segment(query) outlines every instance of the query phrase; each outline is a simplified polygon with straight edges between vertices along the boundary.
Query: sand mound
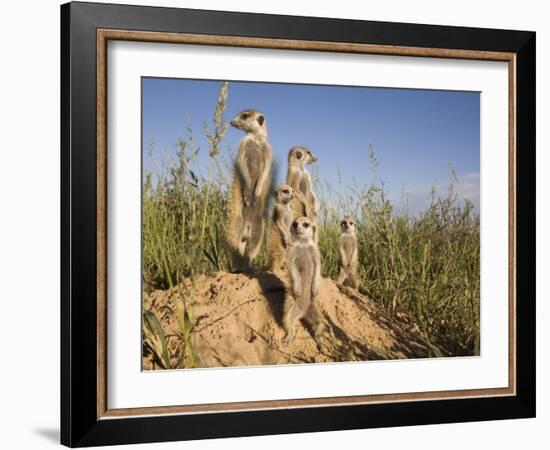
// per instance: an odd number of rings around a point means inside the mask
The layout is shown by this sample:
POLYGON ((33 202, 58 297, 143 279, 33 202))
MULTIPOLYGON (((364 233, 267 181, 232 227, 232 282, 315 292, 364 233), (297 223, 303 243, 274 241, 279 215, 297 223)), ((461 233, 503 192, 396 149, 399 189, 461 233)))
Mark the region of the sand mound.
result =
MULTIPOLYGON (((282 327, 284 296, 284 279, 266 271, 253 274, 233 274, 220 272, 212 276, 202 275, 177 287, 172 291, 154 291, 144 296, 144 308, 155 314, 168 338, 170 355, 176 367, 181 334, 176 312, 176 304, 182 311, 184 298, 187 312, 184 319, 197 353, 196 365, 203 367, 238 366, 341 361, 353 361, 427 357, 427 349, 417 334, 407 325, 389 317, 381 307, 366 297, 349 288, 339 288, 331 279, 322 279, 318 305, 332 331, 325 339, 326 345, 319 351, 309 332, 303 326, 299 326, 296 338, 288 346, 281 342, 285 333, 282 327)), ((144 359, 144 369, 159 368, 151 354, 145 354, 144 359)), ((186 355, 185 366, 189 366, 189 359, 186 355)))

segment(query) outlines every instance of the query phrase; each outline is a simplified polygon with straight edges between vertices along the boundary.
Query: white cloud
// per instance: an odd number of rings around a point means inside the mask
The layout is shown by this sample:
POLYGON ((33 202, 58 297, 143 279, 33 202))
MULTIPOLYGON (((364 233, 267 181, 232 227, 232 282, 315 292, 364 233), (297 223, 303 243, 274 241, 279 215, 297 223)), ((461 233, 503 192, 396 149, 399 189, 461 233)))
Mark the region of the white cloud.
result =
POLYGON ((455 185, 455 191, 457 194, 459 199, 466 199, 473 203, 473 204, 479 212, 480 198, 480 173, 469 173, 458 177, 458 181, 455 185))
MULTIPOLYGON (((435 182, 435 197, 447 198, 449 185, 452 184, 458 200, 463 203, 465 199, 470 201, 478 212, 480 204, 480 173, 464 173, 466 174, 457 175, 458 181, 449 179, 444 182, 435 182)), ((427 185, 410 189, 404 187, 401 193, 393 193, 390 197, 393 204, 395 205, 397 212, 402 212, 407 211, 411 214, 415 214, 425 209, 429 204, 432 185, 427 185)))

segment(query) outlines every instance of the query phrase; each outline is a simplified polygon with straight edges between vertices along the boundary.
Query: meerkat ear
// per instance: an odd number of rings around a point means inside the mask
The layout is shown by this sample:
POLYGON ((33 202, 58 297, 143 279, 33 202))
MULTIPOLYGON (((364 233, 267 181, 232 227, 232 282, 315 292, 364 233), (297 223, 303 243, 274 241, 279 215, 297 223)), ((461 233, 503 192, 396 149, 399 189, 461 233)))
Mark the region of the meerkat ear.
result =
POLYGON ((261 127, 263 125, 265 120, 263 115, 260 115, 257 119, 257 120, 261 127))

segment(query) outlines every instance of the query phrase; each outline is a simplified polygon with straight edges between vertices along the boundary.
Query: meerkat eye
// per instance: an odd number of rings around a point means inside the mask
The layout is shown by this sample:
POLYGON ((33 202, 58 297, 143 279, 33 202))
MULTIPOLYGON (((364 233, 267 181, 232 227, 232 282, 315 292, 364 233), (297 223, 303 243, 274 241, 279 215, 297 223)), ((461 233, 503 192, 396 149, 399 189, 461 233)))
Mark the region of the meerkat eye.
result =
POLYGON ((249 118, 249 114, 245 113, 243 114, 241 114, 241 119, 243 120, 247 120, 249 118))
POLYGON ((303 226, 304 228, 308 228, 309 226, 309 224, 308 223, 304 223, 303 226))
POLYGON ((289 191, 286 189, 282 191, 284 194, 289 194, 289 191))
POLYGON ((302 153, 299 151, 297 151, 296 154, 297 159, 301 159, 302 157, 302 153))
POLYGON ((257 119, 257 120, 261 127, 262 124, 263 125, 265 118, 264 120, 264 116, 260 115, 257 119))
POLYGON ((298 223, 296 222, 295 222, 292 224, 292 228, 296 229, 298 227, 298 223))

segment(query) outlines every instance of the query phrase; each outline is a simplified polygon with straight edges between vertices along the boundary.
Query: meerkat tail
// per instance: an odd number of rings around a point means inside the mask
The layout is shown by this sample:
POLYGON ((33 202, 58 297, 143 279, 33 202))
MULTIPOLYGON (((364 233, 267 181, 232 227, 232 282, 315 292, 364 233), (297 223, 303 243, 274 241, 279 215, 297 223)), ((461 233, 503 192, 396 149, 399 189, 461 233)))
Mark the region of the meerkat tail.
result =
POLYGON ((304 319, 308 322, 312 329, 316 342, 320 338, 324 331, 326 327, 323 317, 318 308, 316 304, 313 301, 309 306, 309 307, 304 316, 304 319))
POLYGON ((350 286, 354 289, 358 289, 360 284, 358 275, 357 274, 355 270, 352 270, 348 278, 350 286))
POLYGON ((296 334, 296 326, 298 322, 302 316, 302 312, 296 303, 294 303, 290 308, 285 315, 284 320, 284 326, 286 333, 285 337, 283 338, 283 342, 286 344, 290 343, 294 338, 296 334))
POLYGON ((337 283, 342 284, 346 281, 347 275, 346 270, 342 267, 341 266, 339 276, 337 280, 337 283))

